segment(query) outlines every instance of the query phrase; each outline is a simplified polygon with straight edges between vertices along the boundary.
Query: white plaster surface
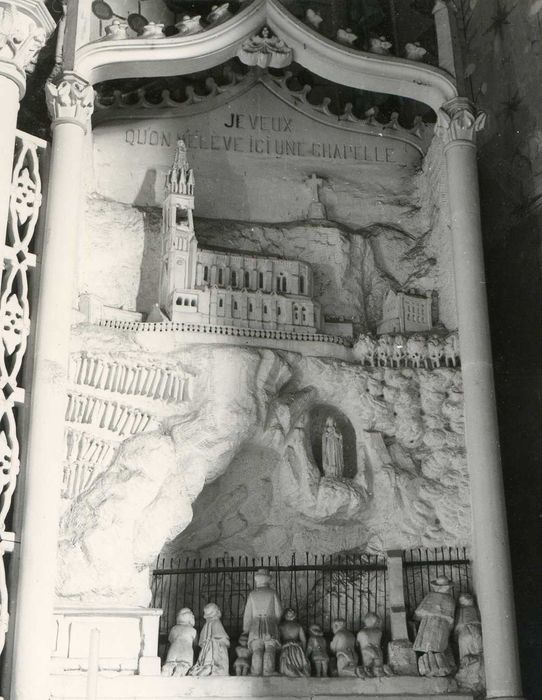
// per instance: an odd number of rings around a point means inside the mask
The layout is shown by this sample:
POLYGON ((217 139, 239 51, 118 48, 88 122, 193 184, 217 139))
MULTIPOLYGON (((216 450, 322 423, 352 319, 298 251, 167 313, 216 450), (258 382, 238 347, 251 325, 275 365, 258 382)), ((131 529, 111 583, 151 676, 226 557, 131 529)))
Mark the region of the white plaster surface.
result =
MULTIPOLYGON (((205 698, 227 698, 231 700, 254 697, 263 700, 279 698, 306 700, 331 700, 336 697, 352 700, 359 698, 386 698, 390 700, 402 700, 406 697, 417 697, 426 700, 436 700, 444 695, 451 700, 472 700, 472 695, 457 691, 457 686, 452 679, 440 678, 398 677, 367 679, 296 678, 292 679, 284 677, 262 678, 213 677, 155 678, 127 677, 108 678, 101 673, 98 683, 98 699, 103 700, 155 700, 161 699, 178 700, 188 697, 198 700, 205 698)), ((54 676, 52 700, 84 700, 86 687, 84 677, 54 676)))
POLYGON ((75 326, 72 337, 73 351, 106 352, 118 358, 135 356, 157 365, 166 362, 191 377, 190 400, 162 409, 160 400, 145 409, 154 411, 159 429, 124 439, 111 466, 74 500, 63 516, 60 545, 58 589, 60 599, 96 604, 114 600, 117 605, 147 605, 150 599, 148 569, 164 546, 188 527, 193 517, 192 504, 199 495, 194 522, 170 550, 180 546, 208 555, 230 553, 265 555, 287 550, 329 552, 356 547, 373 551, 411 546, 464 544, 469 538, 468 482, 464 457, 461 383, 459 370, 370 369, 329 358, 310 358, 291 352, 229 346, 183 345, 182 336, 133 334, 90 326, 75 326), (317 408, 339 411, 354 429, 356 445, 349 447, 357 464, 351 481, 323 479, 310 444, 310 422, 317 408))

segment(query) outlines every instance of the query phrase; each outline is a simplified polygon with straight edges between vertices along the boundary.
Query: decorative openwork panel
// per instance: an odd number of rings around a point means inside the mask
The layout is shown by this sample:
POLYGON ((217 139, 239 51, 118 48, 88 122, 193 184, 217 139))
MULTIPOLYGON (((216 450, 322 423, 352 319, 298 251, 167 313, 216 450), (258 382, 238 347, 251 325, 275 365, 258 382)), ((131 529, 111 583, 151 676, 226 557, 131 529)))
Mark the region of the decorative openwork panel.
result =
POLYGON ((42 185, 40 175, 40 160, 47 146, 45 142, 21 132, 17 132, 7 231, 4 239, 3 252, 3 268, 0 286, 0 331, 3 345, 0 355, 0 535, 2 562, 0 569, 0 652, 3 648, 8 624, 8 597, 4 557, 5 553, 13 550, 14 534, 6 531, 6 522, 11 506, 20 466, 20 448, 17 409, 24 401, 24 389, 21 385, 21 372, 30 330, 29 283, 29 273, 36 263, 36 258, 31 248, 42 200, 42 185))

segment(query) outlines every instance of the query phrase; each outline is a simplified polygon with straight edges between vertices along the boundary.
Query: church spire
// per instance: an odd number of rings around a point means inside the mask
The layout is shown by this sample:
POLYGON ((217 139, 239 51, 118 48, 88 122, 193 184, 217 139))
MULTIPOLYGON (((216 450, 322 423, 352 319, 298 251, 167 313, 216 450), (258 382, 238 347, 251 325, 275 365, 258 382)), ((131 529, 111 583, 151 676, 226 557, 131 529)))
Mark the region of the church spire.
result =
POLYGON ((190 168, 187 157, 187 149, 184 140, 180 139, 177 142, 176 152, 173 163, 166 177, 166 185, 168 194, 175 194, 194 195, 194 177, 192 168, 190 168))

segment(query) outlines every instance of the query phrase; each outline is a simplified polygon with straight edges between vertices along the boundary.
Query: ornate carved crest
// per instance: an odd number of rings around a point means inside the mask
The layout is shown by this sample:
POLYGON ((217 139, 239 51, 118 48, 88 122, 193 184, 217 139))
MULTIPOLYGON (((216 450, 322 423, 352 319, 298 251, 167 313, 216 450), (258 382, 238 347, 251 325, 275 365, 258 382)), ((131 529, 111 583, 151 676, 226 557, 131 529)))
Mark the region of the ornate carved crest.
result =
POLYGON ((264 27, 261 32, 261 35, 256 35, 246 40, 239 49, 237 53, 239 59, 245 64, 251 66, 257 66, 261 68, 283 68, 291 64, 293 57, 293 51, 280 39, 276 36, 271 36, 268 28, 264 27))

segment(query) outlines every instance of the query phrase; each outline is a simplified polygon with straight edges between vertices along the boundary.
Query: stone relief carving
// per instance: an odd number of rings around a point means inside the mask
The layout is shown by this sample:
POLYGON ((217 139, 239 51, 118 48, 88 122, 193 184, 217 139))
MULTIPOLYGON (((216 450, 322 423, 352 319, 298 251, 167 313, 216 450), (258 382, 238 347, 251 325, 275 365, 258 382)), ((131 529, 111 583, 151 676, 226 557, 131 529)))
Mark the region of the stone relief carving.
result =
POLYGON ((485 112, 477 110, 473 104, 466 98, 458 97, 444 105, 439 113, 438 131, 443 136, 445 143, 459 140, 475 142, 476 133, 485 127, 487 116, 485 112))
POLYGON ((392 43, 388 41, 384 35, 379 37, 374 37, 370 38, 369 43, 369 52, 382 55, 390 55, 392 46, 392 43))
POLYGON ((250 66, 257 66, 260 68, 283 68, 288 66, 293 60, 293 52, 291 48, 286 45, 284 41, 275 36, 271 36, 268 28, 264 27, 261 32, 261 35, 256 35, 246 40, 238 50, 237 55, 241 62, 250 66))
POLYGON ((236 653, 236 659, 233 663, 235 675, 240 676, 245 676, 249 675, 251 666, 250 657, 251 659, 251 653, 248 647, 248 633, 244 633, 239 636, 238 645, 235 649, 236 653))
POLYGON ((313 674, 318 677, 326 677, 328 674, 329 661, 328 646, 321 626, 314 624, 309 627, 309 638, 306 650, 306 655, 312 665, 313 674))
POLYGON ((331 416, 326 419, 326 423, 324 431, 322 435, 322 456, 323 470, 326 477, 342 477, 344 473, 343 439, 341 434, 338 430, 335 420, 331 416))
POLYGON ((211 28, 229 19, 233 16, 232 12, 230 10, 229 3, 223 3, 220 5, 212 5, 211 12, 207 15, 206 20, 208 24, 207 28, 211 28))
POLYGON ((165 663, 162 669, 162 676, 185 676, 194 665, 194 654, 198 639, 197 632, 195 628, 195 619, 192 611, 188 608, 182 608, 177 615, 177 623, 171 630, 168 637, 169 647, 165 663))
POLYGON ((347 46, 352 46, 359 37, 353 32, 351 28, 347 28, 345 29, 338 29, 336 37, 338 42, 343 44, 347 46))
POLYGON ((164 29, 165 25, 162 23, 156 23, 151 21, 143 27, 143 29, 140 39, 165 39, 164 29))
POLYGON ((356 640, 360 650, 363 669, 364 674, 369 677, 379 677, 385 675, 391 675, 391 671, 388 666, 384 664, 384 657, 382 649, 383 622, 379 615, 372 613, 367 613, 363 619, 363 626, 356 636, 356 640))
POLYGON ((451 592, 453 584, 449 578, 444 575, 438 577, 431 582, 431 591, 422 601, 415 612, 415 617, 420 623, 416 638, 413 646, 414 650, 421 653, 418 659, 418 664, 420 675, 425 676, 447 676, 452 674, 456 669, 455 661, 450 646, 450 636, 453 628, 456 603, 451 592))
POLYGON ((251 676, 269 676, 275 674, 276 654, 280 646, 279 622, 282 614, 282 606, 277 594, 270 586, 271 580, 269 573, 266 569, 260 569, 254 574, 255 589, 249 594, 244 611, 243 622, 243 631, 248 634, 248 647, 252 653, 251 666, 251 676))
POLYGON ((32 72, 39 51, 45 44, 48 33, 45 27, 39 26, 38 22, 19 9, 16 3, 2 2, 0 6, 0 58, 9 60, 22 70, 32 72))
POLYGON ((480 614, 475 604, 473 596, 467 593, 463 593, 458 596, 454 630, 453 632, 459 655, 459 666, 455 677, 460 686, 476 693, 482 693, 485 688, 485 679, 483 653, 482 632, 480 614))
POLYGON ((112 23, 105 28, 105 33, 104 40, 114 41, 117 40, 124 40, 129 38, 128 31, 128 25, 124 23, 117 19, 114 19, 112 23))
POLYGON ((197 15, 192 17, 189 15, 184 15, 181 20, 175 26, 178 30, 179 35, 183 36, 187 36, 201 32, 204 29, 200 22, 201 18, 201 15, 197 15))
POLYGON ((296 611, 291 608, 287 608, 283 614, 283 620, 279 627, 281 646, 279 664, 279 668, 281 675, 292 677, 306 677, 310 676, 310 666, 309 661, 306 655, 306 648, 307 644, 304 630, 297 620, 297 616, 296 611))
POLYGON ((94 105, 94 91, 91 85, 73 73, 65 72, 54 82, 50 80, 46 82, 45 88, 46 103, 52 120, 71 120, 80 123, 86 127, 92 114, 94 105))
POLYGON ((229 675, 229 664, 228 649, 230 644, 229 637, 224 628, 221 621, 221 611, 215 603, 208 603, 204 608, 203 612, 205 623, 199 635, 199 643, 200 651, 196 664, 189 670, 189 675, 199 676, 220 675, 229 675))
POLYGON ((324 20, 318 11, 311 8, 307 8, 305 15, 305 23, 317 31, 320 31, 320 26, 324 20))
POLYGON ((421 46, 419 42, 415 42, 413 43, 407 43, 405 46, 405 55, 407 59, 415 61, 423 61, 427 54, 427 50, 421 46))
POLYGON ((350 630, 346 629, 346 624, 344 620, 340 619, 333 622, 332 626, 333 636, 330 646, 331 651, 333 652, 337 675, 340 677, 360 677, 363 673, 358 664, 358 657, 355 649, 356 639, 354 635, 350 630))

